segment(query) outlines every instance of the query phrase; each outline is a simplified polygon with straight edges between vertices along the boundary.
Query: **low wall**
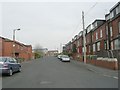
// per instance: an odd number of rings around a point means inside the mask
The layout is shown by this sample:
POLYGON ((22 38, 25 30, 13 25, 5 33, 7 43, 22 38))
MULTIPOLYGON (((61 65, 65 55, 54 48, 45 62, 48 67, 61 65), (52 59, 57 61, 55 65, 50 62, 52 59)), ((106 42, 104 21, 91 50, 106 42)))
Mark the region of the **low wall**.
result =
MULTIPOLYGON (((102 60, 98 59, 100 60, 87 60, 87 63, 101 67, 108 68, 109 69, 116 70, 120 69, 118 67, 118 61, 117 63, 116 59, 106 59, 108 60, 100 59, 102 60)), ((119 64, 120 66, 120 63, 119 64)))

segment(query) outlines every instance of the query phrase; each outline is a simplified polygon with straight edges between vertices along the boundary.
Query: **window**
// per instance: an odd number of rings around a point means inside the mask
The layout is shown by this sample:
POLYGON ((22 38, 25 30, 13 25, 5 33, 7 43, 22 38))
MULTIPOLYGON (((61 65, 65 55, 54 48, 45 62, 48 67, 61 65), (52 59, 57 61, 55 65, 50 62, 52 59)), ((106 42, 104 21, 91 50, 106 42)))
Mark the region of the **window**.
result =
POLYGON ((120 3, 119 5, 119 9, 118 10, 120 14, 120 3))
POLYGON ((9 58, 9 62, 11 63, 15 63, 15 61, 11 58, 9 58))
POLYGON ((107 48, 107 43, 108 42, 104 41, 104 45, 105 51, 107 48))
POLYGON ((110 35, 112 38, 113 34, 112 27, 110 27, 110 35))
POLYGON ((111 43, 111 50, 113 50, 113 40, 111 43))
POLYGON ((106 35, 108 35, 108 26, 106 26, 106 35))
POLYGON ((77 53, 79 53, 79 48, 77 48, 77 53))
POLYGON ((118 24, 119 30, 119 34, 120 32, 120 21, 118 24))
POLYGON ((97 27, 97 21, 95 24, 95 27, 97 27))
POLYGON ((120 6, 116 7, 116 14, 120 13, 119 12, 119 7, 120 6))
POLYGON ((113 10, 110 14, 110 18, 113 18, 114 16, 113 10))
POLYGON ((118 49, 120 49, 120 39, 117 39, 114 41, 115 45, 115 50, 118 49))
POLYGON ((107 49, 109 49, 109 40, 107 40, 107 49))
POLYGON ((94 34, 92 34, 92 41, 94 41, 94 34))
POLYGON ((98 38, 98 33, 96 31, 96 41, 98 38))
POLYGON ((91 49, 89 44, 89 52, 89 54, 91 50, 90 49, 91 49))
POLYGON ((93 52, 95 52, 95 44, 93 44, 93 52))
POLYGON ((98 42, 97 45, 97 51, 100 51, 100 42, 98 42))
POLYGON ((102 39, 102 28, 100 31, 100 36, 102 39))

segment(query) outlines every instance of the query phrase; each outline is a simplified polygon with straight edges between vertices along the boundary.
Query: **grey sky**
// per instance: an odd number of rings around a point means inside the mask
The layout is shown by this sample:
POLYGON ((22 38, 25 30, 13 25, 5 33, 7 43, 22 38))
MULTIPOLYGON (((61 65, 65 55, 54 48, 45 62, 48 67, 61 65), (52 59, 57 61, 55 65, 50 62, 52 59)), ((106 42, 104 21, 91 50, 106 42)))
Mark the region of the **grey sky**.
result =
POLYGON ((86 14, 88 11, 88 13, 85 17, 85 26, 89 25, 91 23, 96 19, 104 19, 104 15, 109 12, 109 11, 117 2, 118 1, 114 2, 97 2, 97 5, 96 2, 16 2, 18 3, 12 2, 6 2, 2 3, 2 7, 0 4, 0 10, 3 10, 0 13, 2 16, 2 36, 12 39, 13 31, 13 29, 20 28, 21 28, 21 31, 16 31, 16 40, 17 40, 25 44, 30 44, 34 47, 36 44, 40 44, 40 45, 49 49, 60 49, 60 43, 64 44, 66 43, 74 37, 74 35, 78 34, 82 29, 82 19, 81 21, 82 16, 81 14, 83 10, 86 14), (96 6, 90 10, 91 7, 96 4, 96 6))

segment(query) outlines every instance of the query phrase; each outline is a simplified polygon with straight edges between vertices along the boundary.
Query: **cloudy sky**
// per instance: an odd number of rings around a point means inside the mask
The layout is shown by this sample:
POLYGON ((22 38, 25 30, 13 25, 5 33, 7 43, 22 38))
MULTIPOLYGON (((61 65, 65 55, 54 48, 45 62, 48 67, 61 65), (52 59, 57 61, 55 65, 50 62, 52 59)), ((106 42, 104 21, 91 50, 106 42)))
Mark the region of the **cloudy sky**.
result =
POLYGON ((13 34, 13 30, 18 28, 22 29, 20 31, 16 31, 16 40, 21 42, 25 44, 30 44, 34 47, 33 48, 38 44, 39 44, 43 47, 47 48, 50 50, 56 49, 60 49, 60 42, 61 44, 65 44, 69 41, 77 34, 82 30, 82 11, 86 12, 85 13, 85 26, 87 26, 92 23, 95 19, 102 19, 106 18, 103 16, 108 13, 111 8, 117 3, 117 1, 103 2, 73 2, 74 0, 71 2, 68 1, 64 2, 19 2, 4 2, 0 3, 0 12, 1 18, 0 16, 1 22, 0 20, 1 25, 0 30, 1 28, 2 32, 0 35, 7 38, 12 39, 13 34))

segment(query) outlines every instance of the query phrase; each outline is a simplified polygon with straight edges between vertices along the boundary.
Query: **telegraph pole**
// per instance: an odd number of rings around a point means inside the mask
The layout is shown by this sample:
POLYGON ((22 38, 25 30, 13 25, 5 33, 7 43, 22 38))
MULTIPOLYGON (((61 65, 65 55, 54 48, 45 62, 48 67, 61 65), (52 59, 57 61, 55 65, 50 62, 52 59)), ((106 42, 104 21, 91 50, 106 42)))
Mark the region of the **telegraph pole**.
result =
POLYGON ((84 18, 84 12, 82 10, 82 17, 83 29, 83 39, 84 51, 84 63, 86 63, 86 40, 85 35, 86 31, 85 31, 84 18))

